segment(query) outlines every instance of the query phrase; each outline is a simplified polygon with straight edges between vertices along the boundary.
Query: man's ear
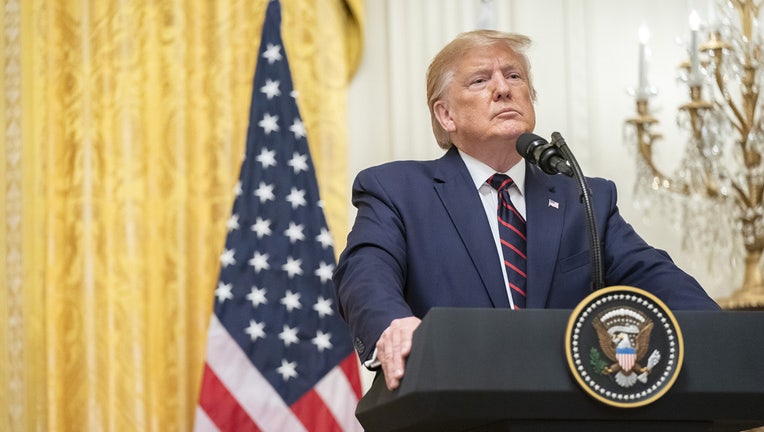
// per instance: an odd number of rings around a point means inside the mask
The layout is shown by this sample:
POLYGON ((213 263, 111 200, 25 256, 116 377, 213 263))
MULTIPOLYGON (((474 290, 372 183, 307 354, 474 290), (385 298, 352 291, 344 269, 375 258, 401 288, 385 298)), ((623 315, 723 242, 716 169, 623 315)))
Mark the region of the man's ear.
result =
POLYGON ((433 106, 433 111, 437 120, 440 124, 443 129, 448 132, 453 132, 456 130, 456 126, 451 116, 446 103, 442 100, 436 102, 433 106))

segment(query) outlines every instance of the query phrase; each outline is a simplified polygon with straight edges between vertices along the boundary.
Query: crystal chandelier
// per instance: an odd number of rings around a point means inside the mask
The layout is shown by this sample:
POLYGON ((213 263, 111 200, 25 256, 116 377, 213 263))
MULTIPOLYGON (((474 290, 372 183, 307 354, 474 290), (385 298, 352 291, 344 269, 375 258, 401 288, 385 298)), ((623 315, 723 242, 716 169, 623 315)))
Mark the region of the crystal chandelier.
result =
POLYGON ((640 80, 635 92, 637 116, 626 121, 625 130, 626 143, 637 152, 637 178, 636 200, 645 207, 659 207, 667 212, 684 231, 683 248, 704 251, 709 259, 709 268, 721 278, 716 283, 729 282, 731 271, 739 271, 742 257, 742 284, 729 297, 718 300, 722 307, 730 309, 764 309, 764 280, 761 267, 764 247, 764 132, 760 91, 764 70, 764 40, 758 23, 761 1, 745 0, 727 0, 716 4, 717 19, 701 31, 700 19, 695 12, 690 18, 691 37, 688 46, 690 60, 681 65, 679 78, 688 88, 689 102, 679 108, 677 123, 687 136, 683 158, 675 172, 666 175, 653 161, 653 150, 661 135, 653 130, 658 122, 651 114, 648 100, 656 94, 647 82, 645 74, 646 35, 640 34, 640 80))

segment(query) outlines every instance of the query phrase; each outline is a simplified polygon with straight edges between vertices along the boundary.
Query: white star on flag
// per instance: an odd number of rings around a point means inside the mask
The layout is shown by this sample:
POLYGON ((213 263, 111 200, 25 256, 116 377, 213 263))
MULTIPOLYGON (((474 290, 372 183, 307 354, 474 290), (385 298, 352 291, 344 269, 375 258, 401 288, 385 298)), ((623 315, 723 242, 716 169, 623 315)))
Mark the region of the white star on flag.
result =
POLYGON ((266 49, 262 56, 262 57, 266 58, 269 64, 273 64, 273 63, 282 59, 282 56, 280 52, 281 48, 281 45, 268 44, 266 49))
POLYGON ((284 359, 282 359, 281 366, 275 370, 281 375, 283 380, 287 381, 291 378, 296 378, 298 375, 296 371, 296 362, 288 362, 284 359))
POLYGON ((318 312, 319 316, 322 318, 333 315, 333 310, 331 305, 332 303, 331 299, 326 298, 322 297, 319 297, 316 303, 313 307, 314 310, 318 312))
POLYGON ((270 200, 275 200, 275 196, 273 192, 274 186, 271 184, 265 184, 264 182, 260 182, 258 189, 254 191, 254 195, 258 197, 261 203, 264 203, 270 200))
POLYGON ((257 161, 260 162, 263 169, 267 169, 269 167, 277 165, 275 157, 275 151, 269 149, 263 148, 260 153, 256 158, 257 161))
POLYGON ((236 263, 235 258, 235 250, 231 250, 225 249, 223 253, 220 258, 221 264, 224 268, 230 266, 228 265, 233 265, 236 263))
POLYGON ((238 220, 239 218, 237 214, 232 214, 230 218, 228 219, 226 224, 228 233, 229 232, 239 228, 239 224, 238 220))
POLYGON ((295 139, 299 139, 302 138, 306 136, 306 132, 304 124, 299 118, 295 118, 294 123, 290 126, 289 130, 294 133, 295 139))
POLYGON ((299 300, 301 295, 298 293, 294 293, 290 290, 287 290, 284 297, 279 302, 286 307, 288 312, 292 312, 293 310, 303 308, 299 300))
POLYGON ((280 83, 281 82, 267 79, 265 85, 260 88, 261 92, 266 95, 267 99, 269 100, 281 94, 279 87, 280 83))
POLYGON ((325 349, 331 349, 332 347, 331 340, 330 342, 331 335, 320 330, 318 330, 316 335, 311 341, 317 348, 322 353, 325 349))
POLYGON ((287 230, 283 234, 289 238, 290 243, 295 243, 296 241, 300 241, 304 240, 303 225, 298 225, 291 221, 287 230))
POLYGON ((262 254, 255 250, 253 257, 247 262, 254 267, 255 273, 259 273, 260 271, 269 269, 270 267, 268 262, 269 256, 268 254, 262 254))
POLYGON ((287 325, 283 325, 283 330, 278 336, 283 342, 286 347, 287 347, 294 343, 298 343, 299 339, 297 335, 298 333, 298 328, 296 327, 292 328, 287 325))
POLYGON ((232 285, 221 282, 220 281, 217 288, 215 291, 215 295, 220 303, 224 302, 226 300, 233 299, 232 289, 232 285))
POLYGON ((333 240, 330 233, 327 229, 323 228, 322 228, 319 235, 317 237, 316 235, 316 240, 321 243, 323 249, 334 246, 333 245, 333 240))
POLYGON ((250 293, 246 297, 252 304, 254 309, 263 304, 267 304, 266 291, 264 288, 259 288, 252 286, 250 293))
POLYGON ((307 203, 305 199, 305 190, 299 190, 293 187, 290 192, 290 193, 286 198, 287 202, 291 203, 293 210, 301 206, 305 206, 307 203))
POLYGON ((273 116, 268 113, 265 113, 263 118, 258 124, 258 126, 262 127, 266 136, 272 132, 276 132, 280 130, 278 123, 278 116, 273 116))
POLYGON ((283 271, 287 272, 289 279, 292 279, 296 275, 302 275, 303 273, 301 266, 303 260, 299 259, 295 259, 290 256, 287 258, 287 262, 281 267, 283 271))
POLYGON ((319 277, 322 283, 324 283, 332 279, 333 272, 335 266, 332 264, 328 264, 322 261, 319 266, 315 271, 315 275, 319 277))
POLYGON ((288 161, 287 165, 293 168, 295 174, 299 174, 302 171, 308 171, 307 159, 307 155, 294 152, 292 158, 288 161))
POLYGON ((262 219, 261 217, 257 217, 256 223, 251 226, 251 230, 256 233, 258 239, 260 239, 264 236, 272 234, 270 227, 271 221, 262 219))
POLYGON ((264 338, 266 334, 265 335, 264 327, 265 327, 264 323, 259 323, 254 320, 250 320, 249 326, 245 329, 245 333, 249 335, 252 342, 256 341, 260 338, 264 338))

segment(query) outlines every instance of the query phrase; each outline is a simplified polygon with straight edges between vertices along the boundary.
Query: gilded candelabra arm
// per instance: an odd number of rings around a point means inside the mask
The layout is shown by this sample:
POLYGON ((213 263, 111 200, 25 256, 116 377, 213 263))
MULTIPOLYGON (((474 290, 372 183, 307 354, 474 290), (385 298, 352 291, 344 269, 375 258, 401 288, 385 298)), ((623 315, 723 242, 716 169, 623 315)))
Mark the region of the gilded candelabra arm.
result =
MULTIPOLYGON (((756 108, 760 94, 755 85, 755 69, 749 53, 745 53, 742 69, 741 88, 742 109, 733 99, 723 76, 723 66, 725 59, 725 51, 731 47, 721 39, 719 31, 712 31, 709 36, 709 40, 701 46, 701 50, 707 52, 714 63, 714 79, 717 90, 724 100, 724 104, 717 102, 714 107, 715 111, 726 114, 728 122, 738 133, 740 138, 736 143, 743 160, 746 171, 752 170, 761 163, 761 155, 754 146, 749 145, 750 131, 757 130, 761 123, 761 119, 756 119, 756 108)), ((740 206, 741 210, 750 209, 762 202, 762 188, 756 185, 750 174, 747 178, 747 188, 743 188, 734 178, 728 179, 736 196, 735 202, 740 206)), ((754 10, 758 11, 759 5, 753 5, 749 0, 744 3, 739 1, 735 6, 740 14, 741 23, 745 33, 750 31, 751 16, 747 14, 754 10)))
POLYGON ((627 124, 633 125, 636 131, 637 149, 640 158, 645 162, 653 177, 653 184, 664 189, 681 194, 687 195, 689 191, 686 185, 679 185, 668 176, 658 169, 653 160, 653 155, 652 150, 655 143, 663 136, 650 130, 652 125, 659 121, 649 114, 647 99, 638 99, 636 104, 638 116, 627 120, 627 124))
POLYGON ((764 1, 757 2, 749 0, 734 0, 730 2, 737 10, 741 18, 741 26, 744 34, 750 41, 750 36, 752 35, 753 23, 751 17, 757 17, 761 6, 764 1))
POLYGON ((745 67, 745 77, 743 81, 744 85, 744 104, 750 130, 754 130, 760 120, 756 121, 756 107, 758 106, 760 93, 756 84, 756 67, 752 65, 754 61, 746 56, 747 59, 745 67))
POLYGON ((751 200, 746 193, 738 183, 734 181, 730 182, 732 188, 735 192, 734 202, 740 211, 743 211, 748 208, 752 208, 753 204, 751 200))
POLYGON ((701 46, 701 50, 709 52, 714 62, 714 78, 717 89, 724 99, 725 103, 732 113, 734 118, 729 118, 730 122, 737 131, 744 137, 744 125, 746 122, 745 118, 735 102, 732 98, 729 91, 727 90, 723 76, 723 69, 722 69, 724 50, 730 46, 722 41, 718 31, 712 31, 709 36, 709 40, 701 46))

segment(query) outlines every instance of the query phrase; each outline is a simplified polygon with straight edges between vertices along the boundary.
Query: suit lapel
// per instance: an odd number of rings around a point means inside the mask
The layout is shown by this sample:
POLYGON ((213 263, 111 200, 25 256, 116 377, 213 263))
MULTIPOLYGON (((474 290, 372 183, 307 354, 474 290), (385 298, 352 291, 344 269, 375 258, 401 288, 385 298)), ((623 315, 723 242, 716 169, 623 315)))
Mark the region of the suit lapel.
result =
POLYGON ((567 206, 576 204, 567 202, 562 198, 562 194, 556 192, 554 185, 549 177, 534 166, 527 164, 525 189, 527 246, 528 272, 528 282, 526 304, 527 308, 544 308, 551 288, 551 281, 560 247, 563 225, 567 206))
POLYGON ((498 256, 488 222, 482 210, 482 203, 467 169, 455 148, 451 148, 438 162, 434 174, 434 188, 459 234, 480 276, 483 286, 491 300, 493 306, 498 308, 509 307, 509 303, 503 281, 498 256))

